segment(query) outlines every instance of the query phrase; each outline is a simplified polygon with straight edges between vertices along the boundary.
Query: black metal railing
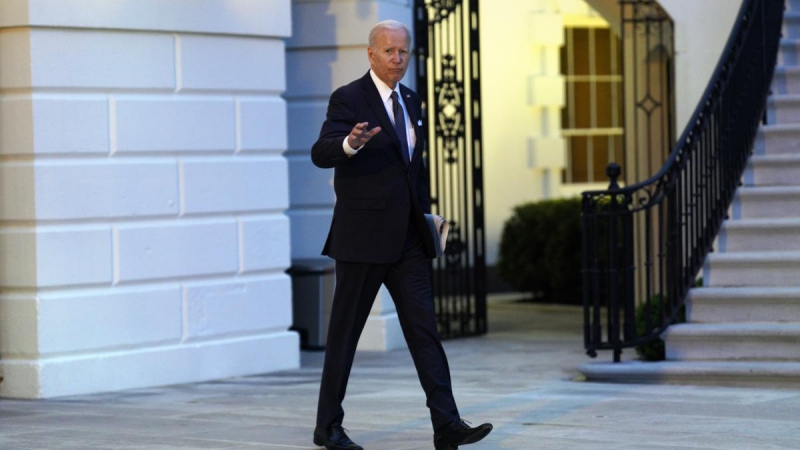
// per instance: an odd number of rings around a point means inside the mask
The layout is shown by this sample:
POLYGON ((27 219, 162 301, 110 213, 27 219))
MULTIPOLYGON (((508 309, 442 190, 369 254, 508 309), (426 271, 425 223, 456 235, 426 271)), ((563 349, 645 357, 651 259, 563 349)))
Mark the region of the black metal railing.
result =
POLYGON ((783 16, 783 0, 744 0, 730 36, 712 77, 692 117, 662 169, 648 180, 625 187, 618 187, 619 166, 612 164, 607 171, 611 182, 608 190, 583 192, 582 268, 583 280, 585 349, 593 358, 598 350, 613 350, 615 362, 620 360, 621 351, 653 340, 675 321, 717 235, 743 174, 765 107, 778 50, 783 16), (645 313, 637 331, 635 312, 637 304, 645 313))

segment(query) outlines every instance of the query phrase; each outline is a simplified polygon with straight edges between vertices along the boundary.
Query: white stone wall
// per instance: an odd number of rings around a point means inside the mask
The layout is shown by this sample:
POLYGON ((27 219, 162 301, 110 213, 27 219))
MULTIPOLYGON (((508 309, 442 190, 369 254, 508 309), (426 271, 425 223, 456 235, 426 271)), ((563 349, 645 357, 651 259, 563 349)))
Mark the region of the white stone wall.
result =
MULTIPOLYGON (((328 0, 292 0, 292 36, 287 42, 287 89, 285 95, 288 112, 288 153, 290 188, 290 209, 287 213, 291 219, 292 257, 293 261, 328 259, 320 255, 330 225, 335 197, 332 186, 333 170, 315 168, 310 159, 310 149, 317 138, 325 117, 329 96, 335 89, 363 76, 369 69, 367 54, 368 34, 371 27, 381 20, 392 19, 404 22, 413 33, 412 0, 346 0, 332 2, 328 0)), ((381 289, 359 345, 359 349, 384 350, 405 346, 393 304, 387 290, 381 289)), ((414 88, 415 84, 415 68, 412 63, 402 83, 414 88)))
POLYGON ((0 373, 0 396, 38 398, 196 381, 299 367, 298 337, 291 331, 291 284, 284 271, 290 264, 290 223, 284 212, 289 203, 289 168, 283 153, 287 147, 286 105, 280 94, 286 89, 285 38, 291 34, 290 0, 251 1, 247 0, 115 0, 7 0, 0 3, 0 373))
POLYGON ((711 77, 734 25, 734 21, 741 6, 743 0, 708 0, 689 2, 682 0, 659 0, 659 2, 673 20, 675 36, 675 86, 677 139, 690 119, 711 77))

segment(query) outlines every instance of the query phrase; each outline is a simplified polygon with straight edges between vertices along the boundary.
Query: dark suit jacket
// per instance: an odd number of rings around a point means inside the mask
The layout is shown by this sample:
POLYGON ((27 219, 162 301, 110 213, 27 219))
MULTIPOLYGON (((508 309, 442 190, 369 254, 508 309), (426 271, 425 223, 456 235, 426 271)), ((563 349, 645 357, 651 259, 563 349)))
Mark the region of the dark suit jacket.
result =
POLYGON ((317 141, 312 148, 312 162, 320 168, 334 168, 334 187, 336 199, 331 227, 322 253, 337 260, 360 263, 388 264, 399 261, 402 256, 409 224, 416 227, 422 239, 426 255, 432 259, 435 255, 432 238, 423 214, 431 212, 427 172, 422 159, 426 131, 421 125, 421 103, 418 95, 401 84, 400 90, 416 135, 416 143, 410 164, 406 165, 401 154, 401 145, 378 91, 368 72, 364 77, 338 89, 331 95, 326 118, 317 141), (378 126, 382 128, 356 155, 349 157, 342 148, 343 140, 358 122, 369 122, 368 129, 378 126))

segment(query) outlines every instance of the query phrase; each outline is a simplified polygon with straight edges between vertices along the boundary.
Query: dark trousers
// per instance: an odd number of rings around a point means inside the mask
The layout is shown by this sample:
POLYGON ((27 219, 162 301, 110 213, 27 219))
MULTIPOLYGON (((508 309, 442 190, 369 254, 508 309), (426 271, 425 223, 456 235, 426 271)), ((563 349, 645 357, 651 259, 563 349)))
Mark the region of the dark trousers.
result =
POLYGON ((396 264, 366 264, 337 261, 335 269, 336 285, 327 337, 325 358, 320 388, 316 426, 326 428, 335 423, 342 423, 344 416, 342 405, 358 341, 381 284, 385 284, 395 304, 401 327, 421 384, 426 396, 434 429, 460 419, 452 392, 449 367, 436 325, 432 295, 429 263, 424 254, 421 241, 412 226, 406 241, 403 259, 396 264))

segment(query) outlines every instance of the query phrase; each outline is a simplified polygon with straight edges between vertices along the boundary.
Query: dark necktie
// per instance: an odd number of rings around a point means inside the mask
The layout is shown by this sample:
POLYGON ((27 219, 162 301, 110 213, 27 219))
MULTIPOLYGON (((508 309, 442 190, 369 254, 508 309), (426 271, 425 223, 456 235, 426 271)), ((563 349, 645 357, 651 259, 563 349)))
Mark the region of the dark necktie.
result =
POLYGON ((399 101, 397 91, 393 91, 391 95, 395 129, 401 144, 401 151, 404 160, 408 165, 410 161, 409 154, 409 146, 406 131, 406 124, 402 107, 399 101))

